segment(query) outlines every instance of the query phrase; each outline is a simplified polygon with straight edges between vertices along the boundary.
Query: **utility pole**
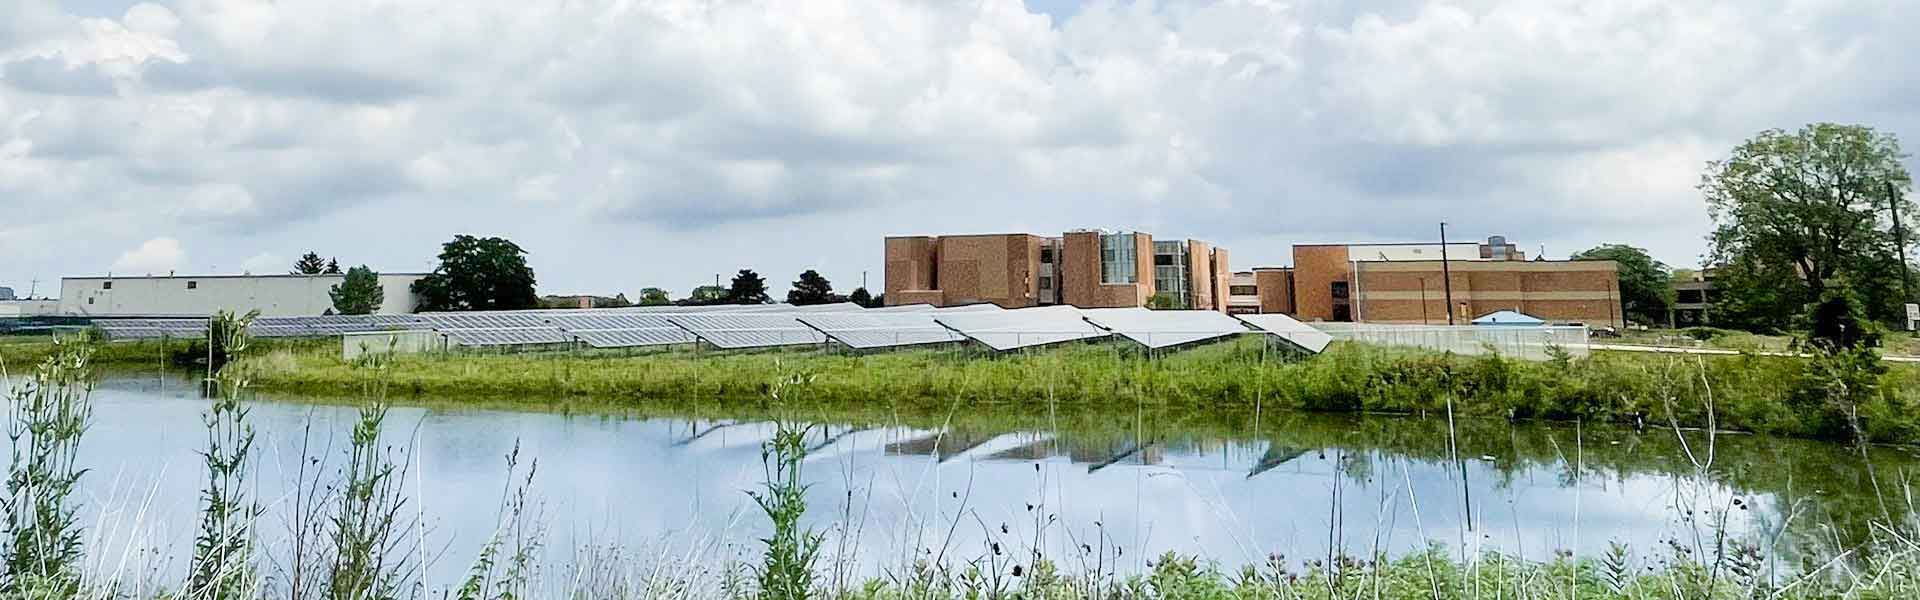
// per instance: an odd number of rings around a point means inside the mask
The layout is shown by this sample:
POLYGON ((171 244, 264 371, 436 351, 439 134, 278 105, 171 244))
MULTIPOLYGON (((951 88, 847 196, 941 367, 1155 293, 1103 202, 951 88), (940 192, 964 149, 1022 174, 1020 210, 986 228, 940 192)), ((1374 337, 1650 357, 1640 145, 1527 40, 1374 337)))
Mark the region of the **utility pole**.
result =
MULTIPOLYGON (((1898 210, 1900 196, 1897 188, 1892 181, 1887 181, 1885 186, 1896 244, 1897 254, 1902 282, 1902 302, 1903 316, 1907 304, 1913 302, 1911 283, 1910 269, 1906 256, 1906 241, 1904 235, 1904 228, 1898 210)), ((1913 320, 1909 317, 1906 324, 1910 331, 1914 326, 1913 320)))
POLYGON ((1455 320, 1453 300, 1451 289, 1450 264, 1447 250, 1446 223, 1441 221, 1440 226, 1441 251, 1443 278, 1443 290, 1446 306, 1448 325, 1456 325, 1455 320))
POLYGON ((1910 272, 1906 256, 1906 244, 1903 225, 1898 210, 1898 204, 1900 200, 1899 192, 1894 183, 1890 181, 1885 184, 1891 216, 1902 278, 1903 303, 1912 302, 1911 281, 1910 272))

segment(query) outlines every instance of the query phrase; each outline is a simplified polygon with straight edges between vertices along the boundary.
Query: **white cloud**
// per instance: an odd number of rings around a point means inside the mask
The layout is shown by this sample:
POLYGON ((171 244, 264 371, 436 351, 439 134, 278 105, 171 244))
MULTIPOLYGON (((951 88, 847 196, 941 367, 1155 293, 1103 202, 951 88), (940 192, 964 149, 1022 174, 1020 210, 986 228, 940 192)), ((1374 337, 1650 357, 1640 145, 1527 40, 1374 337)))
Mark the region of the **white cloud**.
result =
MULTIPOLYGON (((1916 3, 1773 0, 1739 3, 1541 0, 1339 0, 1103 1, 1041 15, 1019 2, 592 0, 577 2, 322 0, 151 0, 112 20, 69 14, 54 0, 14 0, 0 15, 0 145, 0 234, 27 240, 85 239, 124 248, 163 230, 188 240, 212 264, 230 264, 292 238, 387 270, 423 268, 437 243, 458 232, 508 235, 530 249, 545 285, 574 290, 661 285, 681 290, 718 272, 751 265, 783 282, 787 272, 831 262, 842 281, 879 268, 879 237, 888 234, 1110 226, 1209 239, 1232 248, 1237 266, 1284 263, 1288 242, 1423 238, 1442 217, 1460 224, 1464 236, 1497 233, 1560 250, 1607 241, 1649 246, 1671 263, 1699 254, 1706 215, 1693 185, 1702 163, 1761 129, 1825 120, 1863 122, 1920 140, 1920 71, 1916 3), (660 256, 658 248, 700 248, 691 259, 660 256)), ((26 255, 32 270, 94 273, 115 257, 93 250, 26 255)))
POLYGON ((292 262, 281 255, 270 252, 262 252, 247 259, 240 264, 243 272, 255 274, 271 274, 283 272, 292 262))
POLYGON ((139 246, 122 254, 113 263, 112 270, 116 273, 131 275, 139 275, 171 273, 182 268, 186 262, 186 253, 180 242, 176 239, 169 237, 159 237, 145 241, 139 246))

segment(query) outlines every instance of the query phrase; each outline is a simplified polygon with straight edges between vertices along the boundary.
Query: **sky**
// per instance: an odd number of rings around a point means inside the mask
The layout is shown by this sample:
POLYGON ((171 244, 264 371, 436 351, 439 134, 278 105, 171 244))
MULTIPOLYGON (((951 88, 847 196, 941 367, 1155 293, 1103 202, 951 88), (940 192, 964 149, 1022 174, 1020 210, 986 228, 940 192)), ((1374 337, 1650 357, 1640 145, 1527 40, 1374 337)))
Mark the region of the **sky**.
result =
POLYGON ((50 291, 62 275, 283 272, 306 250, 388 272, 431 270, 439 245, 457 234, 507 237, 526 249, 543 293, 629 293, 654 285, 678 295, 743 267, 763 273, 776 291, 812 267, 840 288, 881 287, 883 236, 1105 228, 1206 240, 1229 249, 1234 269, 1290 264, 1292 243, 1432 241, 1442 220, 1458 240, 1503 234, 1526 250, 1557 258, 1602 243, 1631 243, 1678 267, 1698 264, 1712 223, 1696 186, 1706 165, 1760 131, 1824 121, 1866 124, 1910 142, 1920 135, 1920 3, 1902 0, 1690 2, 1663 0, 1259 0, 1126 2, 1053 0, 552 0, 177 0, 8 0, 0 3, 0 286, 50 291))

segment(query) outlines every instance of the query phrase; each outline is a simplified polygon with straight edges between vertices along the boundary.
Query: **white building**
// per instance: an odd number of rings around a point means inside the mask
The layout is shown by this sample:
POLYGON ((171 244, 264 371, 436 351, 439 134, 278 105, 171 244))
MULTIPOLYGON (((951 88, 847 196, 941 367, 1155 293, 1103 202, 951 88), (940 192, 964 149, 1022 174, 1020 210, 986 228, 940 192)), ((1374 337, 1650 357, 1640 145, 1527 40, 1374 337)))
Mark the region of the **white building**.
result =
MULTIPOLYGON (((112 316, 172 316, 203 317, 220 310, 243 312, 257 309, 264 316, 308 316, 325 314, 333 309, 329 290, 344 281, 345 275, 283 275, 183 275, 119 277, 68 277, 62 279, 59 312, 66 315, 112 316)), ((376 313, 387 314, 412 313, 419 302, 411 290, 412 283, 426 275, 420 273, 382 274, 378 275, 385 297, 376 313)))
POLYGON ((20 318, 53 315, 58 313, 59 304, 58 300, 41 299, 37 300, 0 300, 0 318, 20 318))

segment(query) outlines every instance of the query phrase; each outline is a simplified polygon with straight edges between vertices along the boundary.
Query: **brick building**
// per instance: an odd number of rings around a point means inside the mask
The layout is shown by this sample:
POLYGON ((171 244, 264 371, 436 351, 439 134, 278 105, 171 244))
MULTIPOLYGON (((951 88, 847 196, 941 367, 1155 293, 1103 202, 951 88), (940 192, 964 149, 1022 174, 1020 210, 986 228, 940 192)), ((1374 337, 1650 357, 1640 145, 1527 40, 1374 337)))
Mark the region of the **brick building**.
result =
POLYGON ((1314 244, 1294 246, 1292 267, 1256 268, 1250 274, 1256 290, 1258 312, 1289 314, 1304 321, 1355 322, 1447 325, 1450 309, 1457 325, 1499 310, 1513 310, 1555 323, 1582 323, 1594 326, 1624 327, 1619 291, 1617 265, 1610 261, 1531 261, 1504 239, 1496 237, 1480 243, 1417 244, 1314 244), (1452 308, 1447 305, 1447 281, 1451 281, 1452 308))
POLYGON ((989 302, 1008 308, 1063 304, 1086 308, 1157 306, 1182 309, 1226 310, 1229 275, 1227 250, 1196 240, 1155 240, 1147 233, 1079 230, 1055 238, 1026 234, 994 234, 888 237, 885 241, 885 298, 887 305, 922 304, 945 306, 989 302))

